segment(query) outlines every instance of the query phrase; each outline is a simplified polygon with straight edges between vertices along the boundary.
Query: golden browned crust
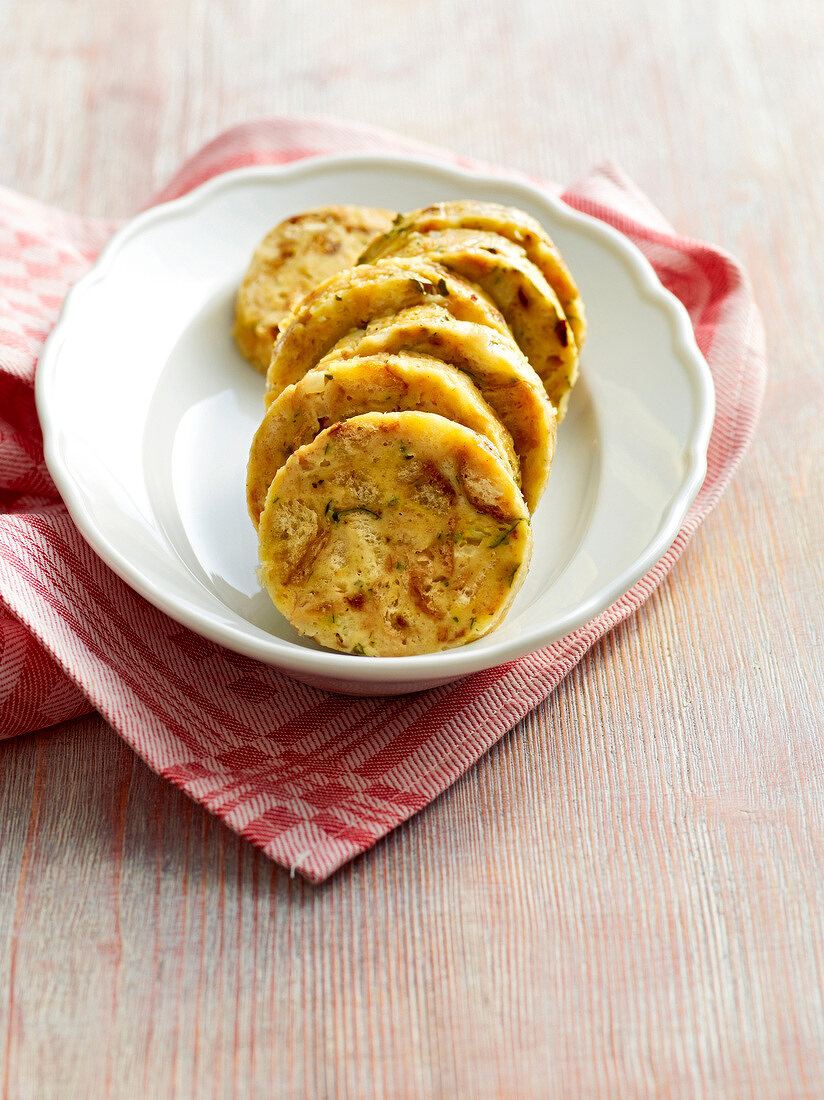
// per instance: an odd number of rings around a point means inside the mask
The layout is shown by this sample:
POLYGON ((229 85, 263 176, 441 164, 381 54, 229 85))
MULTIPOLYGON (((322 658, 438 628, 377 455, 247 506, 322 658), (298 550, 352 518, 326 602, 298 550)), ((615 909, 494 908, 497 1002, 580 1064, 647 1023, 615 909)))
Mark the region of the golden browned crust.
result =
POLYGON ((390 243, 393 239, 409 231, 421 233, 459 228, 498 233, 523 248, 526 255, 539 269, 556 294, 572 329, 579 351, 583 346, 586 333, 585 309, 575 281, 561 253, 544 228, 536 219, 522 210, 496 203, 473 200, 456 200, 436 204, 398 216, 390 229, 367 247, 360 261, 370 263, 391 253, 390 243))
POLYGON ((392 256, 425 257, 457 273, 482 288, 501 310, 517 343, 541 379, 549 397, 561 419, 578 372, 578 351, 572 331, 556 295, 539 270, 526 256, 522 248, 497 234, 468 229, 449 229, 418 233, 411 230, 397 235, 386 246, 392 256))
POLYGON ((263 374, 268 369, 273 345, 283 321, 296 303, 318 284, 336 272, 354 264, 366 245, 392 223, 393 213, 378 208, 350 205, 332 205, 297 214, 284 220, 271 230, 256 249, 236 297, 233 333, 237 346, 246 359, 263 374))
POLYGON ((393 313, 408 307, 436 300, 455 317, 488 325, 502 332, 507 332, 507 325, 500 312, 482 290, 455 273, 433 263, 423 256, 410 259, 386 260, 373 265, 363 265, 342 271, 317 287, 301 301, 290 316, 289 323, 276 341, 267 375, 267 403, 271 402, 286 386, 295 382, 321 359, 342 336, 354 329, 365 327, 373 318, 393 313))
POLYGON ((409 350, 434 356, 457 367, 469 376, 511 435, 521 468, 521 487, 530 510, 534 511, 545 489, 555 449, 556 435, 556 415, 538 377, 508 331, 501 332, 473 322, 457 320, 436 301, 372 321, 364 330, 357 329, 343 337, 321 364, 329 364, 336 358, 409 350))
POLYGON ((247 470, 247 499, 250 516, 257 526, 270 484, 278 470, 294 452, 314 439, 320 431, 339 421, 367 412, 414 410, 435 413, 462 424, 490 440, 504 459, 511 474, 520 484, 520 469, 510 436, 470 379, 454 367, 428 355, 402 352, 398 354, 381 353, 347 360, 328 358, 293 385, 286 388, 269 407, 252 442, 247 470))
POLYGON ((291 456, 272 481, 259 527, 260 575, 275 604, 297 630, 330 648, 364 655, 393 656, 431 652, 462 645, 491 631, 503 618, 526 574, 532 545, 528 510, 500 455, 488 441, 467 428, 430 413, 405 411, 396 413, 368 413, 331 426, 291 456))

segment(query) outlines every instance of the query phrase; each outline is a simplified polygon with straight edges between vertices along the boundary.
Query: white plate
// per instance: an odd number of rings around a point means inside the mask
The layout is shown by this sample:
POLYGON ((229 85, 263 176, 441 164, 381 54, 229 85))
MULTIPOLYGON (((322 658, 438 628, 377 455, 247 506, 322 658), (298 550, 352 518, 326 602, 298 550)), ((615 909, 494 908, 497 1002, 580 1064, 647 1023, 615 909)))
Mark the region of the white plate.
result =
POLYGON ((400 156, 342 156, 304 160, 282 168, 254 167, 219 176, 183 198, 139 215, 113 238, 92 270, 73 288, 41 358, 36 389, 49 469, 77 525, 96 551, 126 582, 169 615, 207 637, 318 686, 356 694, 397 693, 433 686, 513 659, 559 639, 610 605, 653 565, 671 542, 703 478, 714 404, 711 378, 683 308, 660 284, 648 263, 623 236, 528 185, 400 156), (535 552, 527 580, 505 622, 492 635, 458 649, 430 655, 380 659, 327 652, 301 637, 278 614, 256 580, 256 539, 245 509, 245 466, 249 442, 262 416, 264 381, 239 356, 230 337, 233 297, 255 244, 282 217, 318 204, 350 202, 407 210, 453 198, 489 199, 526 209, 543 223, 560 247, 581 289, 590 322, 580 378, 561 429, 549 488, 534 518, 535 552))

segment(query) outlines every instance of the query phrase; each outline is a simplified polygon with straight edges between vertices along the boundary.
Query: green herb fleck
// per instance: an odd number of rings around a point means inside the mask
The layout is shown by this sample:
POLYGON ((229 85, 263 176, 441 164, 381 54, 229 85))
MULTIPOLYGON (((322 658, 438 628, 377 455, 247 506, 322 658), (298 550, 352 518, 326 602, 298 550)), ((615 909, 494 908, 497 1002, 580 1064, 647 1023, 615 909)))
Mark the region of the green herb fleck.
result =
POLYGON ((523 520, 518 518, 515 523, 502 533, 493 541, 489 544, 490 548, 496 548, 502 544, 523 520))
POLYGON ((332 380, 334 377, 334 375, 330 373, 325 373, 324 376, 325 380, 332 380))
POLYGON ((365 506, 357 506, 350 507, 332 510, 332 520, 337 523, 342 515, 358 512, 364 512, 371 515, 376 518, 381 518, 381 513, 373 510, 365 506))
POLYGON ((409 277, 411 282, 423 295, 433 294, 436 288, 433 283, 423 280, 420 276, 413 275, 409 277))
POLYGON ((365 655, 365 651, 363 646, 360 642, 350 651, 354 655, 365 655))
POLYGON ((446 284, 445 278, 441 277, 438 282, 437 286, 439 291, 441 295, 445 296, 449 296, 449 291, 446 284))
POLYGON ((335 300, 337 301, 341 301, 342 299, 342 295, 336 293, 335 296, 335 300))
POLYGON ((407 565, 403 562, 397 562, 396 565, 396 570, 405 570, 406 566, 407 565))
POLYGON ((509 574, 508 579, 508 587, 511 587, 519 567, 519 565, 516 565, 509 574))

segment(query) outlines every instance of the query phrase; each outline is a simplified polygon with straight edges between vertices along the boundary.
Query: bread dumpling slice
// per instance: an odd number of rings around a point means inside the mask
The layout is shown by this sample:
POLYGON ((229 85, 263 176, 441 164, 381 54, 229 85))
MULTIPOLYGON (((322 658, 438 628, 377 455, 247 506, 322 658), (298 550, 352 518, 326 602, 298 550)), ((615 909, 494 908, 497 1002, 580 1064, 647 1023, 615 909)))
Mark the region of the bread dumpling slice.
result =
POLYGON ((436 204, 398 216, 390 229, 367 247, 360 261, 370 263, 391 252, 391 241, 408 232, 428 233, 432 231, 461 228, 493 232, 506 238, 523 249, 528 259, 536 265, 556 294, 572 329, 579 352, 583 345, 586 333, 585 309, 575 281, 561 253, 542 225, 523 210, 497 203, 474 200, 455 200, 436 204))
POLYGON ((342 338, 321 365, 330 370, 336 357, 371 356, 377 353, 407 350, 434 356, 466 373, 511 435, 520 466, 522 490, 530 510, 535 510, 547 484, 556 443, 556 415, 539 379, 508 331, 500 332, 482 324, 458 320, 439 304, 434 303, 410 308, 392 316, 380 318, 342 338))
POLYGON ((251 445, 247 471, 247 503, 253 523, 257 526, 270 484, 278 470, 296 450, 313 440, 318 433, 334 423, 363 413, 414 410, 435 413, 468 427, 490 441, 504 460, 511 475, 520 484, 520 468, 511 437, 467 375, 446 363, 423 354, 402 351, 398 354, 380 353, 364 357, 325 363, 308 372, 296 383, 286 388, 269 407, 251 445))
POLYGON ((526 575, 533 544, 526 505, 501 456, 489 442, 466 427, 429 412, 366 413, 332 425, 290 457, 272 481, 259 527, 260 576, 275 605, 297 630, 331 649, 367 656, 399 656, 433 652, 465 644, 488 633, 502 621, 526 575))
POLYGON ((353 265, 368 243, 392 224, 393 215, 390 211, 372 207, 351 205, 331 205, 303 212, 283 220, 268 233, 255 250, 236 297, 233 335, 240 352, 256 369, 265 375, 271 359, 272 348, 282 322, 296 303, 318 284, 338 271, 353 265))
POLYGON ((557 296, 540 271, 527 257, 522 248, 496 233, 465 229, 445 229, 422 233, 409 231, 392 238, 387 247, 393 257, 424 256, 480 286, 502 312, 517 343, 542 381, 560 420, 565 412, 570 390, 578 375, 578 351, 573 333, 557 296))
POLYGON ((267 405, 287 386, 295 382, 321 359, 341 337, 355 328, 366 326, 371 319, 396 312, 411 306, 435 300, 457 318, 488 325, 502 332, 507 332, 506 322, 500 312, 482 290, 455 273, 433 263, 424 257, 410 259, 388 260, 372 265, 357 266, 339 273, 317 287, 297 305, 276 342, 267 375, 267 405))

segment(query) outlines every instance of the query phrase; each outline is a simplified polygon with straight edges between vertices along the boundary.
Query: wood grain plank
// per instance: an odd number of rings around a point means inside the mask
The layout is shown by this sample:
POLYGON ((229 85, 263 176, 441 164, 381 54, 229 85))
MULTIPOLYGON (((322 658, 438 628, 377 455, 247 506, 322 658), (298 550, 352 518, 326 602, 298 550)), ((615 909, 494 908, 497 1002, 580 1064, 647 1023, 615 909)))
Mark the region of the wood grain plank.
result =
POLYGON ((229 1096, 818 1097, 824 1090, 824 521, 822 250, 814 245, 824 231, 823 9, 809 5, 622 2, 551 9, 532 0, 499 5, 452 0, 391 7, 380 1, 306 7, 295 0, 89 1, 69 8, 56 0, 0 1, 0 182, 84 213, 128 217, 201 143, 232 122, 280 111, 324 112, 385 126, 544 177, 570 181, 606 156, 621 162, 679 229, 723 244, 745 261, 765 317, 771 370, 762 426, 731 487, 669 579, 639 614, 606 637, 555 692, 444 796, 318 890, 288 877, 147 768, 94 716, 0 747, 0 1097, 229 1096))

